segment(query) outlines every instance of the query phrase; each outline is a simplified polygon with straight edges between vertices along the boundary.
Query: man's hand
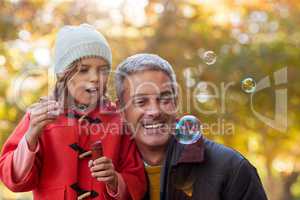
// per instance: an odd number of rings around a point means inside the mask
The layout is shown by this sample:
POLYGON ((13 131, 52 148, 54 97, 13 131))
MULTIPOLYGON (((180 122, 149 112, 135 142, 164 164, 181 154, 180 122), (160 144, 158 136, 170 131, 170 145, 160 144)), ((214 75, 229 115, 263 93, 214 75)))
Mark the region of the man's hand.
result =
POLYGON ((111 159, 108 158, 104 156, 93 161, 91 160, 89 161, 89 165, 92 175, 92 177, 94 177, 99 181, 105 182, 111 191, 115 192, 117 191, 118 183, 118 179, 117 174, 114 168, 114 166, 111 160, 111 159))

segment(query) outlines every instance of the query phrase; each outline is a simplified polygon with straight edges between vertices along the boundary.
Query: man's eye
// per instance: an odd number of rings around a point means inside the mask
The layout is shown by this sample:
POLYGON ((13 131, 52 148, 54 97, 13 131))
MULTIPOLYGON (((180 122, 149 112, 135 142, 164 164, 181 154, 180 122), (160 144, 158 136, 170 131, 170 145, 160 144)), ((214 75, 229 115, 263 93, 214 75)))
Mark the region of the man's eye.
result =
POLYGON ((171 102, 172 100, 173 102, 173 96, 169 95, 168 96, 164 96, 159 98, 160 102, 161 103, 166 104, 171 102))
POLYGON ((135 99, 134 101, 133 99, 133 104, 136 106, 141 107, 145 105, 146 101, 143 99, 135 99))

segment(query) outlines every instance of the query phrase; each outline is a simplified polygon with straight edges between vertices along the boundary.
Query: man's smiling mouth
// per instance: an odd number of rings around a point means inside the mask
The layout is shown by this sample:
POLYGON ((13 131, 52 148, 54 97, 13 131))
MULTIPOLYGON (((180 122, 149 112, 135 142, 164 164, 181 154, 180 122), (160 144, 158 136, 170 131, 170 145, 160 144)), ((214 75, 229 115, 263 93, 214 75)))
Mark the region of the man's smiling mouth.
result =
POLYGON ((155 123, 151 124, 143 124, 143 127, 146 129, 156 129, 163 128, 165 125, 165 123, 155 123))
POLYGON ((144 131, 144 135, 150 135, 163 134, 167 128, 168 127, 168 123, 165 121, 154 121, 152 122, 148 121, 146 122, 142 122, 141 125, 143 127, 144 131))

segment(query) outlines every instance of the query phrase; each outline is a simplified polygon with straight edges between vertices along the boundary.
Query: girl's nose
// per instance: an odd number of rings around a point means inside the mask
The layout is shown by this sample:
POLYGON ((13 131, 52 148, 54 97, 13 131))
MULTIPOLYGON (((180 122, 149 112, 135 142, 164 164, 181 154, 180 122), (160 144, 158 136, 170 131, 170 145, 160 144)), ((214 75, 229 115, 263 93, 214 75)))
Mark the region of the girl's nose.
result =
POLYGON ((90 81, 93 82, 98 82, 99 80, 99 75, 96 71, 92 70, 91 71, 89 75, 90 81))

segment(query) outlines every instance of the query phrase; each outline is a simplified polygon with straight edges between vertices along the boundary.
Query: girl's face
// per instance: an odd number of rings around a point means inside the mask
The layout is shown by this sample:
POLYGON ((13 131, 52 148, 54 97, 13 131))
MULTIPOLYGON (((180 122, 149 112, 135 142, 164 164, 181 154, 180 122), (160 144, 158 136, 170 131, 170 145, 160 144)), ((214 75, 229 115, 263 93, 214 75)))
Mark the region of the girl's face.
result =
POLYGON ((68 91, 77 104, 91 105, 95 105, 98 101, 104 94, 110 69, 108 63, 104 59, 93 57, 87 58, 82 59, 78 62, 75 74, 68 80, 67 85, 68 91))

